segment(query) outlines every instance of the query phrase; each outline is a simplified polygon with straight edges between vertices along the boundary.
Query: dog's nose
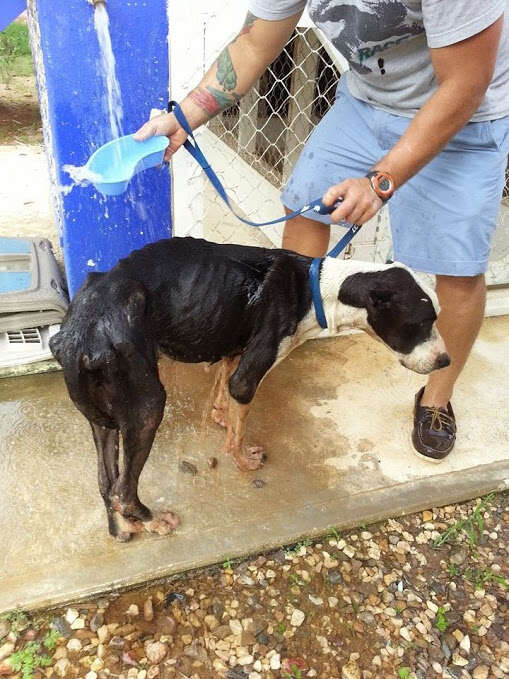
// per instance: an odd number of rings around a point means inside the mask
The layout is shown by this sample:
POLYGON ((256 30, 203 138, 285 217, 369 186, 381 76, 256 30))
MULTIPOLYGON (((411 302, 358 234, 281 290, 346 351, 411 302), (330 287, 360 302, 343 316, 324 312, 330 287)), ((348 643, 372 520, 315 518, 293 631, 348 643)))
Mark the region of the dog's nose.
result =
POLYGON ((449 355, 446 353, 441 353, 437 358, 436 362, 436 366, 435 368, 436 370, 444 368, 449 366, 451 361, 449 355))

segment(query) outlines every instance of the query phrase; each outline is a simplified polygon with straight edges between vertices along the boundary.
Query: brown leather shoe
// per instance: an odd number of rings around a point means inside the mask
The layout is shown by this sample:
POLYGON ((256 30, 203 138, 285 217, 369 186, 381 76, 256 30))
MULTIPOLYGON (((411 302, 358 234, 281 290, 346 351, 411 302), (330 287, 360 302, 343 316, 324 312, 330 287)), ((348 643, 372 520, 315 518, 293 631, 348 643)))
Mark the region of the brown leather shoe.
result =
POLYGON ((417 454, 429 461, 437 463, 442 461, 453 449, 456 437, 456 425, 454 413, 450 403, 447 404, 447 409, 441 408, 422 406, 420 404, 424 391, 424 387, 415 395, 414 420, 414 428, 412 434, 412 441, 417 454))

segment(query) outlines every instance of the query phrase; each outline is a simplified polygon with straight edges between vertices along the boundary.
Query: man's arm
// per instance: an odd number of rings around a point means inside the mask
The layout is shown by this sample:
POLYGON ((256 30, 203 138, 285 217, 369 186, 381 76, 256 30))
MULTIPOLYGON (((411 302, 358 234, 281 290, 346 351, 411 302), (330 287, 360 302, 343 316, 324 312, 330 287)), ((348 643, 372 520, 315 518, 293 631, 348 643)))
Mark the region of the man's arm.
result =
MULTIPOLYGON (((492 79, 503 21, 502 17, 479 33, 467 39, 446 47, 429 49, 439 87, 414 118, 401 138, 389 152, 377 162, 373 169, 384 170, 393 176, 396 188, 402 185, 428 163, 469 120, 478 108, 492 79)), ((355 223, 363 223, 372 217, 382 205, 381 201, 371 188, 369 181, 366 177, 347 180, 329 189, 324 196, 324 202, 330 206, 341 196, 344 202, 331 214, 334 221, 344 220, 355 223)))
MULTIPOLYGON (((236 38, 224 49, 200 82, 181 102, 181 107, 192 128, 195 129, 215 115, 236 103, 253 85, 266 68, 281 52, 296 26, 301 14, 300 12, 290 17, 276 22, 260 19, 249 13, 241 30, 236 38)), ((165 157, 167 161, 182 144, 187 136, 177 122, 173 114, 163 114, 145 123, 135 135, 135 139, 142 140, 157 134, 170 136, 170 144, 165 157)))

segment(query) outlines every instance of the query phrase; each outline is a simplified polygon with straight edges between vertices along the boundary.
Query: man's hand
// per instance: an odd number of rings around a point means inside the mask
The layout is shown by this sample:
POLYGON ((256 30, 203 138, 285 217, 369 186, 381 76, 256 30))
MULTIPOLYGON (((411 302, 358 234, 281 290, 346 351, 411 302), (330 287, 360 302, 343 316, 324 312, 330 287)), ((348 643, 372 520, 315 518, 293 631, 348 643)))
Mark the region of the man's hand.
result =
POLYGON ((170 143, 165 152, 164 160, 169 161, 172 156, 183 144, 187 140, 187 135, 183 128, 181 128, 173 113, 164 113, 153 118, 146 122, 134 135, 134 139, 138 141, 143 141, 153 136, 160 135, 165 135, 170 139, 170 143))
POLYGON ((322 199, 324 204, 328 206, 332 205, 341 197, 343 202, 332 212, 330 216, 333 222, 339 222, 343 220, 353 224, 362 224, 375 215, 384 203, 374 191, 368 178, 363 177, 361 178, 351 178, 329 188, 324 195, 322 199))

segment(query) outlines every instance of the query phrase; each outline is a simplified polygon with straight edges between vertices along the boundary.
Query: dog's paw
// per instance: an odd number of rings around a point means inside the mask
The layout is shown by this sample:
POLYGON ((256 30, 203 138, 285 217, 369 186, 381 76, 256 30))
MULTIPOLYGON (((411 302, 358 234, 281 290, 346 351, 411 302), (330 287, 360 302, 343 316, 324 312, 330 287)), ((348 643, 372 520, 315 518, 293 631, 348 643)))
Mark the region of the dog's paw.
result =
POLYGON ((165 511, 154 514, 151 520, 142 523, 143 528, 150 533, 155 533, 159 535, 168 535, 176 529, 180 523, 179 517, 174 513, 170 511, 165 511))
POLYGON ((211 417, 214 422, 224 428, 228 427, 227 426, 227 412, 224 408, 214 405, 211 412, 211 417))
POLYGON ((247 446, 238 454, 234 454, 234 459, 239 470, 244 472, 249 471, 254 471, 260 468, 266 460, 266 452, 261 446, 247 446))

